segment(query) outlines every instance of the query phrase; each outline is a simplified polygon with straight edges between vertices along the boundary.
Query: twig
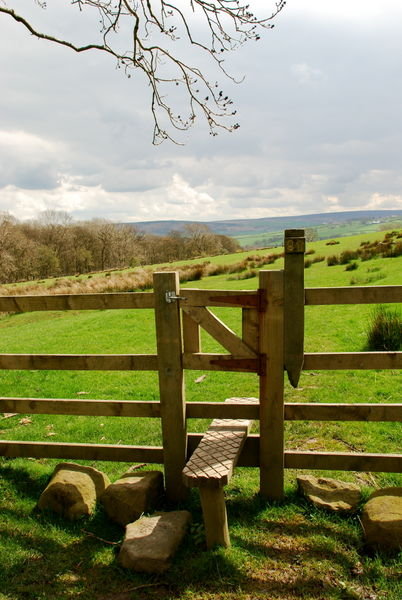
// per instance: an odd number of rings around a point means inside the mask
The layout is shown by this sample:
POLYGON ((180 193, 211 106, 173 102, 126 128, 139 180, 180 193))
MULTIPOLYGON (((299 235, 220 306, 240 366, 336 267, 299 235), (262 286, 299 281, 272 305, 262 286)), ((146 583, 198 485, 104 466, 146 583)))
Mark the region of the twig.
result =
POLYGON ((166 586, 170 585, 166 582, 160 582, 158 583, 144 584, 130 588, 126 589, 121 593, 125 593, 133 591, 140 589, 151 587, 164 586, 166 586))
POLYGON ((140 463, 142 464, 133 465, 133 466, 129 468, 127 472, 130 472, 141 468, 148 465, 146 464, 148 463, 140 463))
POLYGON ((113 542, 102 538, 97 536, 93 533, 83 529, 81 529, 81 532, 90 537, 92 537, 100 541, 109 545, 117 546, 120 545, 120 542, 113 542))

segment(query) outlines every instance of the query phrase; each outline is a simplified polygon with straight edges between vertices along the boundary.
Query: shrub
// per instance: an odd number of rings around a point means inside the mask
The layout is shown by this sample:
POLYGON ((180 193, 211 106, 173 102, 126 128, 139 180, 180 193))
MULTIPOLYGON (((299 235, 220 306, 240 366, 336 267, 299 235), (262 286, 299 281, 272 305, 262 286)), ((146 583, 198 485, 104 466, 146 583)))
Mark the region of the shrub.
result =
POLYGON ((311 266, 313 263, 314 262, 310 259, 305 259, 304 262, 304 267, 305 269, 311 267, 311 266))
POLYGON ((326 241, 326 245, 336 245, 340 243, 339 241, 335 240, 331 240, 327 242, 326 241))
POLYGON ((399 351, 402 346, 402 318, 398 311, 390 309, 380 305, 373 312, 367 335, 367 349, 381 351, 399 351))
POLYGON ((339 263, 339 259, 337 255, 332 255, 327 257, 327 265, 330 266, 338 265, 339 263))
POLYGON ((306 251, 305 254, 306 255, 310 255, 315 253, 317 251, 314 249, 310 249, 306 251))
POLYGON ((316 263, 325 261, 325 256, 319 255, 317 256, 312 259, 311 258, 312 262, 312 263, 316 263))
POLYGON ((340 254, 339 261, 340 264, 346 264, 350 262, 351 260, 359 258, 358 257, 358 253, 355 251, 349 250, 345 250, 340 254))
POLYGON ((345 268, 345 271, 352 271, 357 269, 358 268, 358 264, 355 262, 350 262, 352 263, 348 263, 345 268))

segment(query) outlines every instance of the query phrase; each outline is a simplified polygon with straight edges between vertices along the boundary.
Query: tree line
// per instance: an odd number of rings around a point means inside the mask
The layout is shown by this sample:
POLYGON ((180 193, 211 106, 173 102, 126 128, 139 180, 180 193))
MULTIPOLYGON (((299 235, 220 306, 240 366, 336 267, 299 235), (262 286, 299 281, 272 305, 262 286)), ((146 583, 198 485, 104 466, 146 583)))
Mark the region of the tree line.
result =
POLYGON ((102 219, 95 219, 88 221, 74 221, 69 214, 61 211, 44 211, 35 221, 21 222, 8 213, 0 213, 0 283, 8 283, 122 268, 180 260, 190 259, 196 257, 235 252, 241 248, 236 241, 230 237, 213 233, 206 225, 197 223, 185 225, 181 231, 172 231, 164 236, 148 234, 131 225, 118 224, 102 219))

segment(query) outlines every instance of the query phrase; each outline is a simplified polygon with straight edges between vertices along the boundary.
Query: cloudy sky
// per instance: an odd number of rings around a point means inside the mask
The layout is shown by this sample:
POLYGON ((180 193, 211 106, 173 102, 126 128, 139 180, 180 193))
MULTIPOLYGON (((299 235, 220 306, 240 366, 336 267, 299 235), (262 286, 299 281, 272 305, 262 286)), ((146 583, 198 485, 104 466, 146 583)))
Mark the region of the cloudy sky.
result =
MULTIPOLYGON (((251 42, 226 58, 227 68, 237 77, 246 76, 242 85, 224 84, 234 101, 241 129, 212 138, 203 122, 197 122, 180 147, 167 142, 157 147, 152 146, 152 121, 147 87, 134 77, 127 79, 110 58, 93 52, 79 55, 35 38, 6 15, 0 15, 0 211, 8 211, 23 221, 49 208, 68 211, 78 220, 102 217, 116 221, 140 221, 165 219, 210 220, 275 216, 362 209, 402 209, 402 2, 395 0, 288 0, 272 31, 265 32, 259 42, 251 42)), ((46 31, 59 35, 74 31, 84 39, 90 25, 72 6, 61 16, 54 0, 48 0, 49 9, 44 16, 33 0, 0 0, 10 8, 29 6, 31 18, 46 31)), ((257 10, 262 0, 249 1, 257 10)))

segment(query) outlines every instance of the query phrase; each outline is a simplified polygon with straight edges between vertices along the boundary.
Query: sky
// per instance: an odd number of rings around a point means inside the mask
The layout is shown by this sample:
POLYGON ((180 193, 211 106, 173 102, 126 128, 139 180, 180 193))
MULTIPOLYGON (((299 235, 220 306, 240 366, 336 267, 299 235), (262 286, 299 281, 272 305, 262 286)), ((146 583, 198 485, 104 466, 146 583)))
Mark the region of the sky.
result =
MULTIPOLYGON (((169 142, 153 147, 149 90, 142 79, 125 77, 110 57, 91 52, 80 54, 36 39, 6 15, 0 14, 0 212, 9 212, 20 220, 33 219, 46 209, 68 211, 75 220, 103 218, 118 222, 129 222, 174 219, 198 221, 279 216, 366 209, 402 209, 402 3, 398 0, 290 0, 275 20, 275 29, 263 32, 261 41, 249 43, 226 57, 226 68, 243 83, 236 85, 220 80, 234 102, 240 129, 211 138, 205 123, 198 119, 180 147, 169 142)), ((59 2, 48 0, 48 11, 41 11, 32 0, 0 0, 10 8, 22 8, 47 32, 85 38, 92 24, 69 5, 61 14, 59 2)), ((266 2, 249 0, 256 13, 266 2)))

